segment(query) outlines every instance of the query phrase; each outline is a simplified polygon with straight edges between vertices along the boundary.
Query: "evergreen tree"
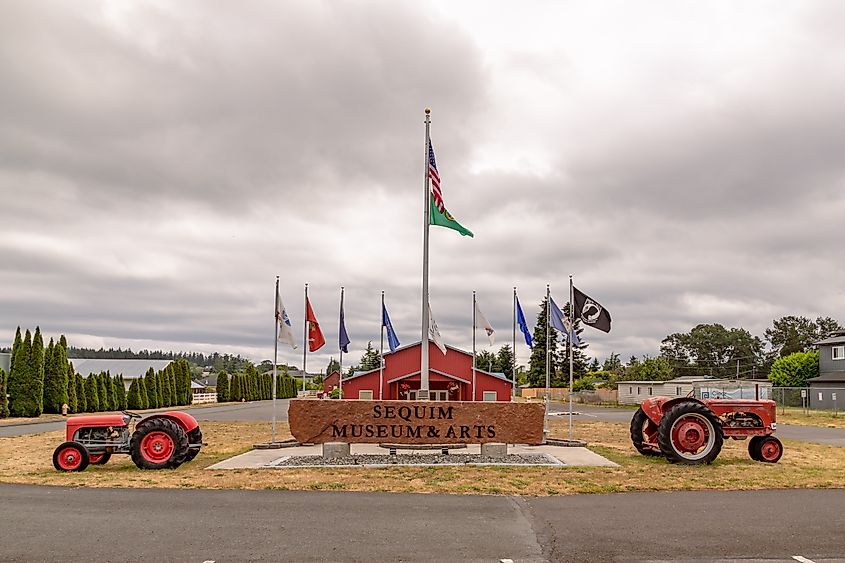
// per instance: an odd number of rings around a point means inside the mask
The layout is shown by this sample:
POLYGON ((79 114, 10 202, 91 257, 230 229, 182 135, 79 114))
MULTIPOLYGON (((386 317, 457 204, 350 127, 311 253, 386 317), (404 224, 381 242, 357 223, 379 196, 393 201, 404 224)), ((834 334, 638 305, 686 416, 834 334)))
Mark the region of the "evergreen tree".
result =
POLYGON ((548 329, 548 348, 547 344, 547 329, 546 325, 547 313, 547 299, 544 297, 540 304, 540 308, 533 334, 533 347, 530 357, 527 377, 529 385, 533 387, 545 387, 546 377, 546 355, 548 350, 549 371, 550 379, 554 377, 556 370, 555 361, 557 357, 558 333, 556 329, 550 325, 548 329))
POLYGON ((230 387, 230 394, 229 392, 230 400, 233 401, 240 402, 243 398, 241 392, 241 374, 237 373, 232 376, 230 387))
POLYGON ((605 360, 602 366, 602 370, 615 373, 621 373, 624 367, 621 361, 618 353, 611 352, 610 356, 605 360))
POLYGON ((111 409, 116 411, 121 410, 121 406, 119 397, 118 380, 118 376, 108 376, 109 389, 111 402, 111 409))
POLYGON ((69 411, 71 407, 68 390, 68 362, 66 352, 66 340, 63 335, 59 342, 54 344, 52 338, 48 347, 48 352, 45 356, 45 373, 44 406, 45 412, 60 413, 63 404, 68 404, 69 411))
POLYGON ((368 341, 367 347, 361 358, 359 369, 362 371, 367 371, 379 368, 381 357, 379 352, 373 348, 371 341, 368 341))
POLYGON ((327 367, 325 372, 327 376, 331 374, 335 371, 339 372, 341 368, 340 364, 337 360, 332 357, 327 367))
POLYGON ((150 408, 157 408, 161 406, 158 401, 158 397, 157 380, 155 372, 153 368, 149 368, 144 378, 147 394, 147 401, 150 408))
MULTIPOLYGON (((581 335, 584 330, 579 317, 574 320, 574 330, 580 342, 573 350, 573 379, 582 378, 587 373, 589 359, 584 352, 588 346, 581 335)), ((569 340, 563 334, 563 347, 559 353, 557 360, 558 371, 556 373, 555 382, 554 386, 560 386, 567 387, 569 383, 569 340)), ((565 317, 569 318, 569 303, 566 303, 563 308, 563 313, 565 317)))
POLYGON ((217 390, 217 402, 227 402, 229 399, 229 382, 228 375, 224 369, 218 374, 216 390, 217 390))
POLYGON ((7 396, 7 376, 4 370, 0 367, 0 418, 5 418, 9 416, 9 412, 7 396))
POLYGON ((138 388, 140 396, 139 401, 142 406, 139 408, 145 409, 149 408, 149 403, 148 398, 149 394, 143 377, 139 377, 137 380, 138 384, 138 388))
POLYGON ((98 378, 91 372, 85 380, 85 393, 88 412, 100 412, 99 391, 99 387, 98 378))
POLYGON ((512 378, 514 357, 512 347, 508 344, 504 344, 499 350, 496 356, 495 364, 496 368, 496 371, 503 373, 507 378, 512 378))
POLYGON ((71 372, 73 372, 73 378, 76 389, 77 403, 77 412, 81 413, 88 412, 88 408, 85 384, 85 380, 79 373, 75 373, 72 364, 70 364, 71 372))
POLYGON ((32 341, 32 348, 30 354, 30 359, 33 375, 33 382, 37 389, 34 390, 38 405, 38 417, 43 411, 44 368, 44 346, 40 327, 37 326, 32 341))
POLYGON ((176 406, 180 403, 177 402, 177 387, 176 382, 175 371, 172 363, 166 367, 168 375, 170 388, 170 406, 176 406))
POLYGON ((245 389, 241 389, 242 397, 249 401, 255 400, 256 393, 255 388, 256 371, 254 366, 251 362, 246 365, 244 374, 245 382, 245 389))
POLYGON ((101 373, 95 377, 98 385, 98 393, 99 411, 106 411, 111 409, 111 403, 109 389, 106 385, 106 372, 99 372, 101 373))
POLYGON ((124 379, 122 374, 115 377, 116 381, 116 387, 118 404, 117 408, 120 410, 127 410, 127 402, 126 389, 124 379))
MULTIPOLYGON (((156 383, 156 387, 158 396, 157 399, 157 404, 161 407, 167 406, 165 398, 164 378, 161 370, 155 373, 156 383)), ((169 393, 167 393, 167 397, 169 398, 169 393)))
MULTIPOLYGON (((74 368, 72 362, 66 362, 65 369, 67 384, 66 390, 68 397, 68 401, 69 413, 76 413, 81 412, 79 409, 79 404, 77 392, 77 388, 74 368)), ((61 339, 65 339, 63 335, 61 339)))
POLYGON ((10 368, 10 372, 11 374, 11 369, 14 364, 14 360, 18 349, 19 349, 23 342, 20 326, 18 326, 17 329, 11 353, 10 368))
POLYGON ((127 408, 130 410, 140 410, 144 408, 141 402, 141 396, 138 381, 140 379, 133 379, 128 390, 127 397, 127 408))
POLYGON ((30 357, 32 349, 32 336, 28 328, 21 342, 17 347, 12 363, 7 385, 10 402, 9 408, 11 417, 36 417, 40 415, 39 397, 42 389, 36 384, 30 357))

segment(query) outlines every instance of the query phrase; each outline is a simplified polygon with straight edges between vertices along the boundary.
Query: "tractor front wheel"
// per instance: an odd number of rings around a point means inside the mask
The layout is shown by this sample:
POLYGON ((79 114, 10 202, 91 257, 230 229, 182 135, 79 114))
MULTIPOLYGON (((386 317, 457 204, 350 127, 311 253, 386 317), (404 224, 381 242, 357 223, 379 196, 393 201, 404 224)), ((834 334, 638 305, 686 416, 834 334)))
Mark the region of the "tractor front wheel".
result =
POLYGON ((53 455, 53 464, 56 470, 61 471, 83 471, 89 464, 89 454, 85 447, 80 443, 73 441, 68 441, 57 447, 53 455))
POLYGON ((677 462, 689 464, 709 464, 718 456, 723 444, 723 436, 720 423, 714 413, 703 404, 691 401, 685 401, 677 404, 670 408, 661 420, 658 430, 658 441, 661 451, 670 462, 677 462))
POLYGON ((178 458, 187 447, 188 442, 186 434, 182 428, 172 421, 164 418, 154 418, 147 421, 133 433, 130 443, 130 451, 131 457, 136 466, 142 469, 161 469, 173 467, 178 464, 178 458))
POLYGON ((783 446, 779 439, 773 436, 755 436, 749 446, 749 452, 753 460, 768 463, 777 463, 781 457, 783 452, 783 446))
POLYGON ((656 456, 661 455, 660 450, 649 445, 648 446, 649 434, 653 435, 657 428, 655 424, 651 421, 643 410, 639 408, 632 418, 630 426, 630 435, 633 445, 637 451, 643 455, 650 456, 656 456))

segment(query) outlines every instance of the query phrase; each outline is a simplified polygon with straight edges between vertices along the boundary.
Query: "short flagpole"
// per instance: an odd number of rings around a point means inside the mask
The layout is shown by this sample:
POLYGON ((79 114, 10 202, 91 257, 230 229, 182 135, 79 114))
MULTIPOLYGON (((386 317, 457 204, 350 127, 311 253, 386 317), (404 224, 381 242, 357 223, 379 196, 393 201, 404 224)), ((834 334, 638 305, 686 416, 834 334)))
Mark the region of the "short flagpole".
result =
POLYGON ((429 237, 430 205, 429 162, 430 130, 430 108, 425 108, 425 156, 424 179, 424 218, 423 241, 423 276, 422 299, 422 324, 421 331, 422 335, 421 356, 420 387, 417 398, 421 400, 429 400, 429 394, 429 278, 429 237))
POLYGON ((309 324, 307 312, 308 306, 308 283, 305 283, 305 303, 303 339, 303 374, 302 378, 303 388, 302 386, 303 396, 306 394, 306 367, 308 344, 308 330, 309 324))
POLYGON ((573 441, 573 397, 572 393, 573 385, 573 364, 574 342, 575 325, 574 324, 574 295, 572 274, 569 276, 570 286, 570 323, 569 330, 570 332, 568 340, 569 344, 569 427, 569 439, 573 441))
POLYGON ((382 289, 381 294, 381 313, 380 348, 380 360, 379 383, 379 400, 383 400, 383 381, 384 365, 383 352, 384 330, 384 292, 382 289))
MULTIPOLYGON (((339 353, 340 354, 339 363, 339 381, 338 385, 339 391, 339 398, 343 399, 342 379, 343 377, 343 350, 341 347, 339 353)), ((344 286, 341 286, 341 311, 343 310, 344 292, 344 286)))
POLYGON ((549 411, 550 391, 550 351, 549 347, 550 341, 550 326, 549 322, 550 306, 550 291, 549 284, 547 284, 546 299, 546 348, 545 353, 546 365, 545 382, 546 386, 545 391, 545 408, 544 423, 546 436, 548 436, 549 431, 548 416, 549 411))
POLYGON ((476 292, 472 291, 473 303, 473 310, 472 315, 473 323, 472 342, 473 352, 472 375, 472 401, 476 401, 476 326, 477 322, 476 313, 476 292))
POLYGON ((277 391, 277 365, 278 345, 279 319, 280 310, 279 299, 279 276, 276 276, 276 282, 275 287, 276 291, 275 296, 274 327, 275 327, 274 350, 273 372, 272 395, 273 404, 272 415, 272 432, 271 443, 276 443, 276 437, 277 403, 276 399, 277 391))
POLYGON ((515 401, 516 395, 516 366, 517 362, 516 357, 516 302, 517 295, 516 292, 516 286, 513 289, 513 315, 512 319, 513 323, 512 346, 512 401, 515 401))

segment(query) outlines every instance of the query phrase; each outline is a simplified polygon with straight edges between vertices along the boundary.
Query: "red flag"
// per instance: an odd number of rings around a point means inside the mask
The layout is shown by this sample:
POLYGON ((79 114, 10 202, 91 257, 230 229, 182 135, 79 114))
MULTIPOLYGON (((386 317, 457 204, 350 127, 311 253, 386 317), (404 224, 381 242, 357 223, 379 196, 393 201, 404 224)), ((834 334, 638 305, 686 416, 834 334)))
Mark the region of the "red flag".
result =
POLYGON ((325 339, 318 322, 315 316, 309 299, 306 299, 306 320, 308 324, 308 341, 309 351, 315 352, 325 344, 325 339))

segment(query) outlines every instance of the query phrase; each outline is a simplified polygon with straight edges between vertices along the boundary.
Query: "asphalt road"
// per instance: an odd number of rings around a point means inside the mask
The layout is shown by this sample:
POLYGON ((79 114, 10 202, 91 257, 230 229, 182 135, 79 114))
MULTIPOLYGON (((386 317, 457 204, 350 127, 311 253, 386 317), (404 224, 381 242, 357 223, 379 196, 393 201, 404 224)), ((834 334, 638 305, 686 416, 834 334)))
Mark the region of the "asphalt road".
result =
POLYGON ((260 491, 86 489, 0 485, 1 560, 6 561, 241 561, 503 561, 724 561, 738 558, 789 561, 845 561, 845 490, 794 490, 776 491, 643 493, 534 498, 519 497, 260 491))
MULTIPOLYGON (((242 420, 257 421, 270 421, 272 414, 272 400, 244 403, 231 403, 213 406, 204 406, 185 409, 184 407, 164 410, 187 410, 200 421, 242 420)), ((783 439, 804 441, 845 447, 845 429, 836 429, 806 426, 788 425, 778 425, 777 435, 783 439)), ((628 423, 635 412, 629 409, 611 408, 575 404, 575 425, 580 420, 595 420, 628 423)), ((13 436, 64 429, 64 420, 14 426, 0 425, 0 436, 13 436)), ((289 399, 277 400, 277 420, 286 421, 289 399)), ((550 403, 550 413, 568 413, 568 405, 560 403, 550 403)))

